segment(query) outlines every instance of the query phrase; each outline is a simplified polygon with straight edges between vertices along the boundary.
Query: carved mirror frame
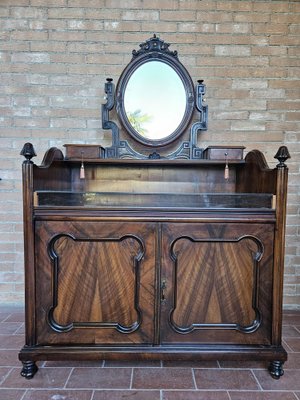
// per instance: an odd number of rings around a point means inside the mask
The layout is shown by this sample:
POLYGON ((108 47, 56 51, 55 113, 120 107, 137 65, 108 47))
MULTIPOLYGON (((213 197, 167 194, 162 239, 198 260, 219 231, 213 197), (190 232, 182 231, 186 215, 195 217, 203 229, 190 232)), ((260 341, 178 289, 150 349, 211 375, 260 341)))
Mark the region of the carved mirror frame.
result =
MULTIPOLYGON (((179 159, 197 159, 202 158, 203 149, 197 147, 197 140, 198 132, 207 129, 207 106, 203 104, 203 96, 205 93, 205 86, 200 79, 194 88, 193 82, 187 70, 179 60, 177 51, 169 51, 169 45, 155 35, 145 42, 141 43, 139 51, 133 50, 131 60, 122 73, 118 81, 116 89, 111 78, 108 78, 105 84, 106 101, 102 106, 102 127, 103 129, 112 131, 112 146, 105 148, 105 158, 147 159, 156 158, 179 159), (147 63, 153 61, 158 61, 170 67, 177 74, 184 88, 186 103, 185 109, 181 121, 175 129, 170 134, 158 139, 153 139, 142 136, 133 126, 130 122, 124 104, 125 93, 128 83, 136 71, 147 63), (138 144, 144 146, 143 151, 141 152, 134 150, 128 142, 120 139, 120 129, 116 122, 110 120, 109 112, 114 108, 116 109, 119 119, 120 124, 129 136, 138 144), (191 123, 195 111, 199 112, 199 120, 190 126, 189 140, 181 141, 180 143, 180 138, 191 123), (176 143, 177 140, 179 144, 174 152, 162 156, 160 152, 164 153, 164 150, 168 145, 176 143)), ((162 108, 162 115, 165 113, 162 108)), ((163 86, 160 90, 164 90, 163 86)), ((164 107, 168 107, 167 103, 164 107)))

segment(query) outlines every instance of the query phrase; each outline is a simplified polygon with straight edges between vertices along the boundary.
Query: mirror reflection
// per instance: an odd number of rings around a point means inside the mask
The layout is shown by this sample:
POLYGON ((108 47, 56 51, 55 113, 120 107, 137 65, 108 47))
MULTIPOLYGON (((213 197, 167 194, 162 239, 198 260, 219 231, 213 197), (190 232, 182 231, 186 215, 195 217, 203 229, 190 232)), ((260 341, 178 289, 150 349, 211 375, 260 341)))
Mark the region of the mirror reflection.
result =
POLYGON ((154 60, 144 63, 135 70, 129 79, 125 89, 124 100, 124 107, 127 118, 130 124, 139 135, 150 140, 159 140, 168 137, 178 128, 184 117, 187 105, 187 98, 183 82, 181 78, 173 68, 164 62, 154 60))

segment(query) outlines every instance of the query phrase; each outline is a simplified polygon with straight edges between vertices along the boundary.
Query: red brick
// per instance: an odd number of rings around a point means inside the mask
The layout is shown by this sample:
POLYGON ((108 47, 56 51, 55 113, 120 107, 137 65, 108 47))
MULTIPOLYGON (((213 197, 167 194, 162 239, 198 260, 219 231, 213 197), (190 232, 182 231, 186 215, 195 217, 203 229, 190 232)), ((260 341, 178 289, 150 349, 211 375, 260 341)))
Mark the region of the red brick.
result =
MULTIPOLYGON (((103 8, 106 6, 105 2, 106 4, 105 0, 85 0, 84 5, 84 7, 91 8, 103 8)), ((78 7, 82 8, 83 6, 83 4, 81 0, 68 0, 68 6, 71 7, 78 7)))
POLYGON ((201 23, 205 22, 205 23, 209 22, 210 23, 216 23, 229 22, 233 21, 233 13, 225 13, 220 11, 218 12, 212 12, 198 11, 197 14, 197 20, 201 23))
POLYGON ((249 33, 251 28, 251 25, 248 23, 234 23, 226 24, 222 23, 224 24, 216 24, 216 32, 219 33, 225 33, 242 34, 249 33))
POLYGON ((270 20, 270 14, 258 13, 237 13, 235 14, 234 14, 233 18, 235 22, 258 23, 267 22, 271 21, 270 20))
POLYGON ((268 1, 257 1, 253 3, 253 11, 258 12, 262 12, 271 13, 269 12, 280 13, 280 12, 284 13, 286 12, 288 8, 288 4, 284 1, 272 2, 272 3, 268 1))
MULTIPOLYGON (((67 5, 67 0, 47 0, 46 4, 48 8, 49 7, 62 7, 67 5)), ((31 7, 32 6, 45 6, 45 0, 30 0, 31 7)))
POLYGON ((142 11, 144 10, 138 11, 129 11, 125 10, 127 11, 123 11, 121 17, 122 20, 138 21, 145 20, 157 20, 159 19, 159 15, 158 11, 142 11))
POLYGON ((253 24, 253 33, 256 34, 273 34, 286 35, 288 31, 288 25, 286 24, 280 23, 278 20, 278 23, 273 23, 257 24, 253 24))

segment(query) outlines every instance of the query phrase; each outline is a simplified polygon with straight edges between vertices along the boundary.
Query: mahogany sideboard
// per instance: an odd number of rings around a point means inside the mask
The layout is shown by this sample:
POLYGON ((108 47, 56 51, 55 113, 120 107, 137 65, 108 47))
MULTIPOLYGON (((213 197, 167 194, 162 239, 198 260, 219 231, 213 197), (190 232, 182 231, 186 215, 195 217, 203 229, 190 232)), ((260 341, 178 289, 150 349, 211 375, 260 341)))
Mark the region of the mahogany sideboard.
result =
POLYGON ((250 151, 244 158, 225 161, 214 157, 187 160, 153 159, 112 159, 90 158, 84 162, 84 178, 80 175, 81 157, 67 158, 57 147, 48 150, 41 165, 37 166, 30 160, 35 152, 26 148, 23 169, 25 259, 26 342, 18 356, 24 365, 21 374, 28 379, 33 377, 37 369, 36 362, 43 360, 156 359, 198 359, 265 360, 270 362, 270 374, 277 379, 283 374, 283 364, 288 356, 281 343, 282 299, 287 181, 286 150, 283 146, 277 154, 278 164, 274 169, 269 168, 262 153, 256 150, 250 151))

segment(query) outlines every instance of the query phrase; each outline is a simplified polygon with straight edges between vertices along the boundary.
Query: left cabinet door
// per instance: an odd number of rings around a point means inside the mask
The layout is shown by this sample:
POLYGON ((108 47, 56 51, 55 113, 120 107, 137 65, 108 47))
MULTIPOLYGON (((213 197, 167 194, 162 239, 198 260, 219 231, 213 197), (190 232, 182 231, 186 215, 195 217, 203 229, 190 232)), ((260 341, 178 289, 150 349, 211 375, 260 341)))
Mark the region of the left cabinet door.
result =
POLYGON ((35 225, 35 262, 36 284, 36 323, 37 345, 56 344, 129 344, 152 343, 154 338, 154 319, 155 253, 155 224, 129 222, 73 221, 48 221, 38 220, 35 225))

